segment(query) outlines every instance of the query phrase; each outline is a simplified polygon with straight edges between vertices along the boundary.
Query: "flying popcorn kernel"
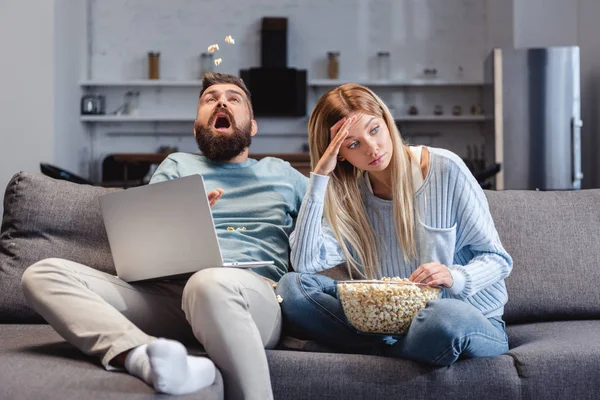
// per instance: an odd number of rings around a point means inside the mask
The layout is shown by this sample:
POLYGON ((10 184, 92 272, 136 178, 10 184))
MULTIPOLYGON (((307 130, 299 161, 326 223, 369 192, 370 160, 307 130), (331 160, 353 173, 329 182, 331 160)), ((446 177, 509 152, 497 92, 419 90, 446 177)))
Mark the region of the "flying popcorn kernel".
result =
POLYGON ((283 298, 279 295, 277 295, 277 300, 280 304, 281 303, 283 302, 283 298))
POLYGON ((208 47, 208 52, 211 53, 212 53, 219 50, 219 45, 217 44, 213 44, 208 47))
POLYGON ((217 66, 219 66, 221 64, 222 60, 222 58, 218 58, 214 60, 214 64, 217 66))
POLYGON ((228 35, 227 37, 226 35, 225 42, 230 44, 234 44, 235 42, 231 35, 228 35))

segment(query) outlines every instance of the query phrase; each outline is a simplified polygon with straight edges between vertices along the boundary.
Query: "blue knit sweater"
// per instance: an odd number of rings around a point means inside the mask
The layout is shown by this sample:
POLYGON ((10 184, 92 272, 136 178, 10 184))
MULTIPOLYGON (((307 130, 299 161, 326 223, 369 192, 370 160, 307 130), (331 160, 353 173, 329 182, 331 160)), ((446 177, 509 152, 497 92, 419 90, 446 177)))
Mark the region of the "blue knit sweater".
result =
MULTIPOLYGON (((502 245, 490 214, 486 196, 460 157, 449 151, 435 148, 428 148, 430 152, 430 164, 429 171, 422 184, 414 193, 417 249, 419 258, 409 263, 405 263, 403 252, 396 238, 391 201, 381 199, 373 195, 361 177, 360 186, 368 217, 374 229, 379 249, 382 276, 395 277, 408 277, 420 264, 436 261, 446 265, 451 271, 454 281, 453 287, 442 290, 442 297, 463 300, 477 308, 488 318, 501 315, 508 298, 504 279, 508 276, 512 268, 512 259, 502 245)), ((330 229, 322 220, 325 193, 329 177, 311 174, 309 186, 299 213, 295 230, 290 237, 292 263, 296 271, 315 273, 345 262, 345 256, 330 229)))

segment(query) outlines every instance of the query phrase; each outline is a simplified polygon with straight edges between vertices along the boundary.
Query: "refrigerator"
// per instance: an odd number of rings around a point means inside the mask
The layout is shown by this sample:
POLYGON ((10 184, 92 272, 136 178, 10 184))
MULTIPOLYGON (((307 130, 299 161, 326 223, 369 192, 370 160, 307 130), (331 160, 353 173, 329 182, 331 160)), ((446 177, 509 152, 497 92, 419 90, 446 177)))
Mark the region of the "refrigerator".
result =
POLYGON ((580 130, 582 125, 580 107, 580 48, 574 47, 563 47, 516 49, 495 48, 484 62, 484 109, 492 116, 486 124, 486 140, 492 143, 494 162, 500 165, 500 171, 495 178, 495 189, 564 190, 580 189, 583 176, 581 169, 580 130))

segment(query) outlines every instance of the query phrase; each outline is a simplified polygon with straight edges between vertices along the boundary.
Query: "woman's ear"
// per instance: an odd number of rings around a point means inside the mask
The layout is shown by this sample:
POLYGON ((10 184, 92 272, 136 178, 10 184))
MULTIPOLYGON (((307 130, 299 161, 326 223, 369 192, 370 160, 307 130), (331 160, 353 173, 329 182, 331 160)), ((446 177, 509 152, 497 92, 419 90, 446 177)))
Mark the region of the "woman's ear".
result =
POLYGON ((345 158, 338 154, 337 158, 339 162, 340 161, 345 161, 345 158))

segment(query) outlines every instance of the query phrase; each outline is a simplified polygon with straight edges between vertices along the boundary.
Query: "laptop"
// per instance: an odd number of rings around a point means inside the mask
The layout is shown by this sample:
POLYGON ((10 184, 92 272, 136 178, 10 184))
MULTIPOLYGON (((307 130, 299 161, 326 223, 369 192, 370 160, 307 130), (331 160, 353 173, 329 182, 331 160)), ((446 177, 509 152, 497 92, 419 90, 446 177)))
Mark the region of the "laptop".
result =
POLYGON ((182 279, 202 269, 214 267, 228 267, 249 268, 274 264, 273 261, 240 262, 224 263, 215 228, 210 205, 202 176, 199 174, 106 194, 99 197, 100 206, 117 274, 120 279, 130 282, 159 279, 182 279))

